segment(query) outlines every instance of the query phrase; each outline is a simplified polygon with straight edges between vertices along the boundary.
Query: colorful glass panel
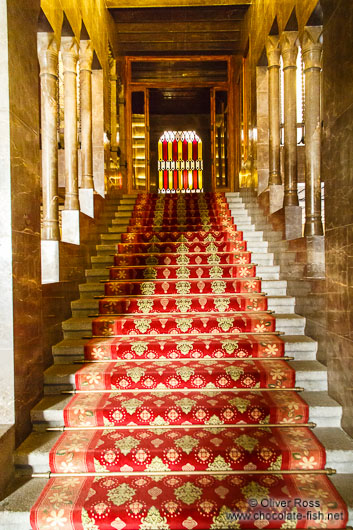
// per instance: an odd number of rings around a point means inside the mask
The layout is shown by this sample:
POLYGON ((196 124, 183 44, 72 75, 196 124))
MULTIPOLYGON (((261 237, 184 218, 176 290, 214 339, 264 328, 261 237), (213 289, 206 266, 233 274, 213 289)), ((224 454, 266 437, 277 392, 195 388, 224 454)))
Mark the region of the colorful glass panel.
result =
POLYGON ((158 185, 160 193, 189 192, 198 192, 203 191, 202 183, 203 176, 202 142, 195 131, 165 131, 159 140, 158 145, 158 185))

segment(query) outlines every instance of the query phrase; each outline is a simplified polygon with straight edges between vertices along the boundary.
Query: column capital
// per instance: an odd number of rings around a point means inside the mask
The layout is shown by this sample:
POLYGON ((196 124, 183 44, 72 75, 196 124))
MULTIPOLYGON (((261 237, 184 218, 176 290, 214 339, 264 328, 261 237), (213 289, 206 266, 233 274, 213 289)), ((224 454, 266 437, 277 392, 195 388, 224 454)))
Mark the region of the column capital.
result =
POLYGON ((116 69, 116 61, 112 55, 110 54, 109 53, 108 60, 109 68, 109 72, 110 78, 115 78, 115 81, 117 76, 116 69))
POLYGON ((322 38, 323 26, 305 26, 302 38, 302 52, 305 70, 313 68, 321 69, 322 61, 322 38))
POLYGON ((281 51, 283 59, 283 68, 285 69, 291 67, 296 67, 297 56, 298 50, 297 42, 298 36, 298 31, 283 31, 280 38, 280 43, 281 51))
POLYGON ((79 47, 77 41, 75 37, 62 37, 61 42, 61 49, 64 71, 65 72, 69 72, 76 73, 77 62, 79 58, 79 47))
POLYGON ((79 51, 80 71, 84 70, 91 71, 92 69, 93 55, 93 51, 94 53, 92 42, 89 40, 82 40, 84 41, 80 41, 79 51))
POLYGON ((279 69, 280 63, 280 55, 279 36, 275 35, 271 36, 271 35, 267 37, 265 46, 266 48, 266 53, 268 62, 268 66, 269 68, 274 67, 278 67, 279 69))
POLYGON ((57 77, 58 51, 58 44, 56 39, 54 33, 43 32, 39 32, 37 35, 38 58, 40 66, 40 75, 48 74, 57 77))

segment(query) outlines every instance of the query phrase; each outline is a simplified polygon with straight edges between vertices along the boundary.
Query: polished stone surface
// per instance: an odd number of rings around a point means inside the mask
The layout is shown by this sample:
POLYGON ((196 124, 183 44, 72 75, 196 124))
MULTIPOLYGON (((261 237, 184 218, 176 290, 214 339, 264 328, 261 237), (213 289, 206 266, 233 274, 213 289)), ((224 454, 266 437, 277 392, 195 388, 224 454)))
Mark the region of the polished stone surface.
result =
POLYGON ((343 406, 343 426, 353 435, 353 387, 352 383, 353 363, 353 188, 352 154, 353 150, 353 79, 352 60, 353 38, 353 12, 350 0, 340 0, 335 3, 335 11, 329 1, 323 2, 324 16, 323 86, 324 114, 322 173, 325 184, 326 258, 326 302, 327 324, 326 345, 330 392, 343 406))

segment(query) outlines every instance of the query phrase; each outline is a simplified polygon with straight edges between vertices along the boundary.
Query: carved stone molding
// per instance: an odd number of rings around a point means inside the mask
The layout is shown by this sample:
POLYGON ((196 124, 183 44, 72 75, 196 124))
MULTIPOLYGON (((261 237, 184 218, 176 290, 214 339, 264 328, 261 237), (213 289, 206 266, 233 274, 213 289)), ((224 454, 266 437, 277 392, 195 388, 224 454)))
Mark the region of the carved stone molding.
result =
POLYGON ((280 45, 283 61, 283 69, 292 67, 296 67, 297 56, 298 52, 298 48, 297 44, 298 40, 298 32, 294 31, 285 31, 281 34, 280 41, 280 45))

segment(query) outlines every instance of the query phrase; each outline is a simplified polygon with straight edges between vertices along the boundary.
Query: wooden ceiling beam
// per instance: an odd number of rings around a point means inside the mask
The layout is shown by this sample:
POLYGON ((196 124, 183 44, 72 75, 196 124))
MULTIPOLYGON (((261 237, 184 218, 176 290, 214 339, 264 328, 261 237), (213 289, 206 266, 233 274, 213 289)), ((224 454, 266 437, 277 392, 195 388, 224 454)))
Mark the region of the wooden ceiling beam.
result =
POLYGON ((148 9, 122 9, 118 8, 110 9, 110 12, 116 23, 139 23, 148 24, 146 23, 164 22, 168 24, 181 23, 190 23, 194 24, 200 22, 210 22, 214 24, 216 22, 241 22, 244 18, 247 9, 238 7, 204 7, 196 9, 194 8, 181 8, 177 7, 173 9, 152 7, 148 9))
POLYGON ((137 34, 146 33, 155 33, 161 31, 165 32, 200 33, 204 33, 211 32, 218 33, 226 31, 241 33, 241 26, 240 22, 232 21, 227 21, 217 22, 216 26, 214 22, 194 22, 196 23, 189 22, 173 21, 163 27, 160 22, 148 23, 125 23, 117 22, 116 27, 119 34, 126 34, 133 33, 137 34))
POLYGON ((217 6, 249 6, 252 4, 252 0, 152 0, 106 0, 106 4, 107 8, 133 9, 140 8, 157 8, 192 7, 217 6))
POLYGON ((168 53, 169 52, 185 52, 193 51, 207 54, 208 51, 218 51, 223 54, 226 54, 225 48, 233 53, 236 51, 240 51, 240 41, 236 41, 228 42, 230 41, 208 42, 180 42, 176 41, 158 42, 147 42, 129 43, 120 44, 120 53, 128 53, 131 55, 139 55, 145 52, 151 52, 151 51, 168 53))
POLYGON ((121 45, 132 43, 155 42, 189 42, 194 44, 198 42, 227 42, 231 43, 240 41, 239 35, 236 33, 227 32, 221 33, 217 33, 216 35, 206 34, 189 33, 185 34, 181 32, 169 33, 162 32, 158 34, 154 33, 132 34, 117 35, 117 40, 121 45))

